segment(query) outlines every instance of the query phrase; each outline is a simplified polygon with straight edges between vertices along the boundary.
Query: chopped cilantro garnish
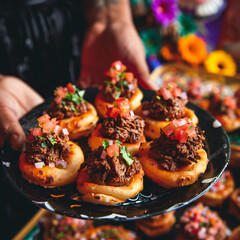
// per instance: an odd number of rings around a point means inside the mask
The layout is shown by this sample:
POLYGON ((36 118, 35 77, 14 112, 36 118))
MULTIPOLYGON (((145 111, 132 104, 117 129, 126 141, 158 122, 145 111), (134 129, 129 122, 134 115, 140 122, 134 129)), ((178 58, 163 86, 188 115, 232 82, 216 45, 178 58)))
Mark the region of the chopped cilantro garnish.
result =
POLYGON ((66 102, 64 101, 62 101, 62 105, 65 106, 66 106, 66 102))
POLYGON ((164 120, 169 121, 169 118, 167 118, 164 120))
POLYGON ((71 109, 76 113, 78 113, 77 109, 75 107, 73 103, 71 106, 71 109))
POLYGON ((205 227, 206 223, 202 222, 199 224, 201 227, 205 227))
POLYGON ((64 234, 65 233, 61 232, 57 234, 56 237, 57 239, 61 239, 64 235, 64 234))
POLYGON ((165 107, 161 104, 159 105, 163 108, 165 107))
POLYGON ((46 148, 47 147, 47 143, 46 142, 42 142, 41 145, 42 148, 46 148))
POLYGON ((188 118, 189 119, 192 117, 189 115, 188 118))
POLYGON ((104 83, 108 86, 106 87, 110 87, 114 85, 111 81, 104 81, 104 83))
POLYGON ((53 159, 51 155, 50 157, 50 161, 54 160, 53 159))
POLYGON ((61 168, 62 170, 63 166, 62 164, 58 164, 57 167, 57 168, 61 168))
POLYGON ((172 88, 174 87, 170 84, 168 84, 169 89, 170 88, 172 88))
POLYGON ((175 132, 173 132, 168 136, 172 136, 175 135, 175 132))
POLYGON ((115 102, 114 105, 115 109, 117 106, 117 104, 115 102))
POLYGON ((47 140, 47 138, 39 136, 38 137, 42 140, 47 140))
POLYGON ((115 99, 118 99, 120 97, 121 93, 122 92, 116 92, 114 95, 115 99))
POLYGON ((121 134, 121 131, 120 130, 116 131, 119 133, 117 134, 121 134))
POLYGON ((193 128, 192 124, 189 128, 189 129, 193 128))
POLYGON ((128 82, 126 80, 124 81, 123 82, 123 86, 128 86, 128 82))
POLYGON ((161 97, 157 95, 156 98, 159 100, 161 100, 161 97))
POLYGON ((117 142, 120 147, 121 144, 122 143, 118 140, 115 141, 117 142))
POLYGON ((51 133, 52 134, 56 133, 52 130, 51 133))
POLYGON ((103 149, 107 149, 109 146, 109 141, 108 140, 104 140, 102 143, 102 146, 105 148, 103 149))
POLYGON ((115 157, 117 155, 115 151, 114 154, 115 157))
POLYGON ((120 152, 122 155, 122 156, 126 162, 129 166, 133 163, 133 161, 131 153, 130 154, 127 150, 127 147, 125 146, 121 146, 121 148, 120 152))
POLYGON ((55 142, 56 144, 57 142, 54 137, 52 137, 49 139, 52 145, 54 146, 55 142))
POLYGON ((75 93, 72 93, 68 92, 64 98, 65 99, 70 100, 68 101, 76 102, 74 103, 78 104, 82 102, 87 102, 83 99, 84 93, 85 95, 85 90, 80 90, 75 87, 76 88, 75 93))

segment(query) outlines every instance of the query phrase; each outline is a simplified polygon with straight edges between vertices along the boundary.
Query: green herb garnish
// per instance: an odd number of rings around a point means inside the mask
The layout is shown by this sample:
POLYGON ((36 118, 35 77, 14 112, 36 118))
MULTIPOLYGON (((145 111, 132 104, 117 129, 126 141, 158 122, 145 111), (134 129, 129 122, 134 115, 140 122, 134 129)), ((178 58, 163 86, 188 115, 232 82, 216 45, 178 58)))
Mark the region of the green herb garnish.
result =
POLYGON ((38 135, 39 139, 43 140, 47 140, 47 138, 39 136, 38 135))
POLYGON ((77 109, 75 107, 73 103, 71 106, 71 109, 76 113, 78 113, 77 109))
POLYGON ((169 121, 169 118, 167 118, 164 120, 169 121))
POLYGON ((119 91, 114 94, 115 99, 118 99, 120 97, 121 93, 121 91, 120 93, 119 91))
POLYGON ((157 95, 156 98, 159 100, 161 100, 161 97, 157 95))
POLYGON ((115 141, 117 142, 119 146, 121 146, 121 142, 118 140, 115 141))
POLYGON ((174 87, 170 84, 168 84, 169 89, 170 88, 172 88, 174 87))
POLYGON ((42 148, 46 148, 47 147, 47 143, 46 142, 42 142, 41 145, 42 148))
POLYGON ((126 162, 129 166, 133 163, 133 161, 131 153, 130 154, 127 150, 127 147, 125 146, 121 146, 121 148, 120 152, 122 155, 122 156, 126 162))
POLYGON ((160 107, 164 108, 165 107, 161 104, 160 103, 160 107))
POLYGON ((121 131, 120 130, 116 131, 119 133, 117 134, 121 134, 121 131))
POLYGON ((87 102, 83 99, 84 93, 85 95, 85 90, 81 90, 77 89, 75 85, 73 85, 74 89, 75 89, 75 93, 72 93, 68 92, 64 98, 65 99, 76 103, 77 104, 81 103, 82 102, 86 103, 84 102, 87 102))
POLYGON ((64 235, 64 234, 65 233, 61 232, 57 234, 56 237, 57 239, 61 239, 64 235))
POLYGON ((49 139, 52 145, 54 146, 55 142, 56 144, 57 142, 54 137, 52 137, 49 139))
POLYGON ((107 149, 109 146, 109 141, 108 140, 104 140, 102 143, 102 146, 105 148, 103 149, 107 149))
POLYGON ((63 167, 63 165, 62 164, 58 164, 57 167, 58 168, 62 169, 63 167))
POLYGON ((115 109, 117 106, 117 104, 115 102, 114 105, 115 109))

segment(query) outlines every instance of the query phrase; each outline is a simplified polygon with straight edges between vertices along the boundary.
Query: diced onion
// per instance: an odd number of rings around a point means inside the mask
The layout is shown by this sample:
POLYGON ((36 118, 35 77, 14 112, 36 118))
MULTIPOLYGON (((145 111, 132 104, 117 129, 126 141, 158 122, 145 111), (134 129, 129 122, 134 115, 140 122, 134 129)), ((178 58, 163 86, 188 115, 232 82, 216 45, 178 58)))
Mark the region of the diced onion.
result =
POLYGON ((134 85, 133 84, 129 84, 128 87, 128 88, 130 91, 134 89, 134 85))
POLYGON ((101 159, 105 159, 107 155, 107 152, 104 150, 103 149, 101 156, 100 157, 101 159))
POLYGON ((62 131, 64 135, 69 135, 69 133, 67 129, 68 128, 63 128, 62 131))
POLYGON ((61 161, 57 161, 56 164, 57 168, 59 165, 62 165, 63 168, 66 168, 67 166, 67 162, 63 160, 59 160, 61 161))
POLYGON ((135 116, 134 112, 131 110, 130 109, 130 114, 131 116, 135 116))
POLYGON ((35 167, 38 168, 42 168, 46 165, 45 164, 42 160, 41 162, 38 162, 34 163, 35 167))
POLYGON ((150 112, 149 110, 142 110, 143 117, 144 116, 148 116, 150 112))
POLYGON ((109 140, 109 145, 113 145, 113 140, 109 140))
POLYGON ((54 166, 55 168, 55 163, 51 162, 49 163, 49 167, 53 168, 54 166))

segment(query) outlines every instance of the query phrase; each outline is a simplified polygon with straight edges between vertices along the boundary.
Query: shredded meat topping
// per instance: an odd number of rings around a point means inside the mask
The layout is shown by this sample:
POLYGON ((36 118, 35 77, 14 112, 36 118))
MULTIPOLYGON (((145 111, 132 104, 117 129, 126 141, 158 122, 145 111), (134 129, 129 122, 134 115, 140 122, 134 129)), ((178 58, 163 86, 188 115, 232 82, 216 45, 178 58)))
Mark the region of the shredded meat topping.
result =
POLYGON ((129 185, 131 182, 132 176, 136 174, 140 171, 141 167, 140 163, 136 157, 132 157, 134 162, 129 166, 121 156, 117 157, 110 157, 107 155, 101 158, 103 151, 107 151, 101 146, 93 152, 89 154, 87 160, 82 164, 81 168, 85 168, 87 165, 86 171, 90 178, 90 181, 97 184, 102 185, 118 186, 129 185))
POLYGON ((28 140, 26 144, 26 158, 27 162, 33 164, 37 162, 41 162, 42 161, 47 165, 51 162, 55 163, 60 160, 65 160, 65 159, 68 155, 70 148, 70 147, 67 143, 68 139, 69 140, 68 136, 62 134, 61 136, 54 134, 44 133, 42 137, 34 136, 32 140, 28 140))
POLYGON ((101 94, 104 100, 111 103, 118 99, 120 97, 127 97, 129 100, 136 91, 137 87, 137 79, 133 79, 132 82, 125 85, 122 84, 122 81, 120 81, 115 84, 109 84, 109 82, 104 82, 104 83, 101 90, 101 94))
POLYGON ((233 109, 229 108, 225 106, 222 100, 215 100, 214 95, 210 97, 209 103, 209 109, 208 107, 209 112, 215 116, 222 115, 227 115, 229 118, 234 120, 238 118, 239 117, 237 111, 236 111, 233 109))
POLYGON ((150 153, 150 157, 154 158, 158 163, 161 168, 170 171, 176 171, 183 166, 189 165, 192 162, 198 162, 196 161, 201 158, 197 151, 203 147, 203 142, 205 139, 203 135, 203 131, 196 130, 197 134, 196 138, 189 136, 185 143, 181 143, 177 140, 172 140, 167 137, 165 133, 161 130, 160 137, 154 140, 151 144, 150 153))
POLYGON ((56 117, 57 119, 61 119, 79 116, 85 113, 89 110, 89 106, 87 102, 81 102, 78 104, 77 104, 74 102, 66 100, 64 100, 61 104, 57 104, 54 100, 51 104, 50 108, 46 111, 52 118, 56 117))
POLYGON ((115 118, 113 118, 109 117, 103 121, 102 126, 100 131, 103 136, 104 137, 121 141, 121 142, 134 143, 138 142, 141 138, 143 134, 145 124, 143 119, 137 115, 133 116, 125 117, 120 117, 119 115, 115 118))
POLYGON ((187 99, 182 99, 181 97, 177 97, 170 99, 164 100, 164 98, 160 96, 153 96, 152 100, 149 102, 144 102, 142 108, 143 112, 145 110, 149 110, 149 116, 153 119, 159 120, 163 120, 170 119, 168 120, 178 119, 184 116, 185 113, 184 108, 187 103, 187 99))

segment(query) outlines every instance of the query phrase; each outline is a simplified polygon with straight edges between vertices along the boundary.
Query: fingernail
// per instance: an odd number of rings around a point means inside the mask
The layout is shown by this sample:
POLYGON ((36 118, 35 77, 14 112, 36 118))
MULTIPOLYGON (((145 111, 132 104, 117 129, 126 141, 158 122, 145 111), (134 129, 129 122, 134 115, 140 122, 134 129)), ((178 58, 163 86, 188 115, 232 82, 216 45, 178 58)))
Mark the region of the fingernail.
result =
POLYGON ((11 138, 11 146, 14 147, 12 148, 16 150, 20 150, 22 149, 25 142, 25 138, 21 136, 17 135, 19 134, 14 133, 11 138))

